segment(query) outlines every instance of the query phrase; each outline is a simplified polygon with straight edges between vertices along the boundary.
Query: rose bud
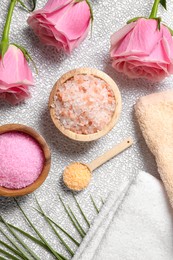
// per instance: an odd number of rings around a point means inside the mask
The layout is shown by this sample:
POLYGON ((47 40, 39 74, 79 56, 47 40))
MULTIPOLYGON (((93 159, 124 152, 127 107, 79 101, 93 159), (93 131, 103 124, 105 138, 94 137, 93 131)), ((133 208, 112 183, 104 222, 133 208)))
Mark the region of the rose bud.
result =
POLYGON ((128 24, 118 31, 112 35, 111 40, 111 50, 110 54, 112 59, 112 65, 116 70, 125 74, 130 78, 143 78, 148 79, 154 82, 160 81, 166 77, 173 73, 173 40, 170 32, 168 28, 160 23, 160 28, 158 28, 158 21, 154 19, 147 19, 141 18, 136 21, 128 24))
POLYGON ((92 19, 93 18, 90 4, 89 4, 88 0, 79 1, 77 0, 49 0, 45 6, 41 9, 33 12, 30 16, 27 21, 29 25, 33 30, 34 32, 44 44, 55 46, 58 49, 63 49, 66 53, 70 54, 87 36, 92 19))
POLYGON ((29 86, 33 85, 33 79, 32 74, 25 57, 23 53, 20 49, 13 45, 10 45, 3 58, 0 58, 0 98, 4 99, 10 103, 15 105, 16 104, 31 96, 30 95, 29 90, 29 86))

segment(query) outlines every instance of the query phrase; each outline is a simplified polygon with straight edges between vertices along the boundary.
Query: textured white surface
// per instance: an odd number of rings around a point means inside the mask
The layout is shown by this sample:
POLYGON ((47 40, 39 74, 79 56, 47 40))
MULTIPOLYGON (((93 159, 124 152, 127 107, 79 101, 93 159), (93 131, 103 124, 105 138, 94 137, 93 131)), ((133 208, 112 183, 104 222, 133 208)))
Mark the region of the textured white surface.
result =
MULTIPOLYGON (((52 155, 52 165, 50 173, 44 184, 35 193, 46 211, 56 218, 60 224, 65 224, 66 219, 57 198, 57 192, 63 195, 66 201, 71 201, 71 194, 65 190, 62 184, 62 172, 66 165, 73 161, 77 161, 86 162, 90 161, 123 139, 131 135, 137 144, 101 167, 95 171, 90 186, 84 191, 78 194, 78 198, 82 203, 88 213, 90 220, 94 217, 91 205, 88 201, 89 194, 93 194, 99 204, 100 195, 105 199, 110 191, 115 189, 125 180, 136 173, 139 169, 144 170, 158 176, 155 162, 144 141, 135 117, 133 107, 138 97, 147 94, 164 89, 172 88, 172 76, 159 84, 152 84, 143 80, 130 80, 124 76, 115 72, 112 68, 109 57, 110 35, 116 30, 123 26, 127 20, 135 16, 148 16, 153 2, 152 0, 138 0, 134 2, 133 0, 123 0, 119 1, 113 0, 92 0, 95 19, 94 24, 92 38, 88 37, 74 53, 69 57, 61 52, 57 52, 54 48, 42 45, 33 33, 28 27, 26 21, 27 16, 26 12, 16 8, 13 19, 11 30, 11 42, 19 43, 27 48, 34 59, 39 70, 39 76, 35 75, 35 86, 32 90, 32 98, 27 101, 23 104, 13 107, 1 102, 0 105, 0 124, 13 123, 21 123, 33 127, 43 135, 50 147, 52 155), (103 138, 95 142, 83 144, 73 142, 61 135, 54 126, 50 118, 48 108, 48 102, 49 94, 56 80, 64 73, 70 70, 82 66, 94 67, 103 70, 115 80, 119 87, 122 95, 123 105, 123 110, 119 122, 109 134, 103 138)), ((23 226, 24 223, 12 199, 6 198, 0 198, 0 212, 13 223, 23 226)), ((32 195, 19 199, 23 206, 37 224, 43 229, 43 222, 39 223, 37 215, 31 208, 34 203, 32 195)), ((173 9, 173 4, 168 0, 168 12, 164 11, 160 7, 160 14, 163 14, 163 20, 173 27, 173 21, 172 17, 173 9)), ((5 17, 7 10, 7 0, 1 0, 0 32, 2 32, 5 17)), ((49 231, 44 225, 44 233, 49 238, 53 245, 57 245, 49 231)), ((40 0, 36 8, 43 6, 46 1, 40 0)), ((67 228, 72 229, 69 224, 67 228)), ((52 259, 48 257, 45 259, 52 259)))

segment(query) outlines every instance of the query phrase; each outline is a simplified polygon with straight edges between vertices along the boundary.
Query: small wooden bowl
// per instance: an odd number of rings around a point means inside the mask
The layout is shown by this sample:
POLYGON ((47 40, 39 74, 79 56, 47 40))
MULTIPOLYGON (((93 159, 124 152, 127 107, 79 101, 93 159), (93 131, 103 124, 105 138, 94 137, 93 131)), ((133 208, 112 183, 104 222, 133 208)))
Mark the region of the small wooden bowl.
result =
POLYGON ((50 113, 52 120, 55 125, 60 131, 63 134, 71 139, 78 141, 86 142, 95 140, 100 138, 105 135, 113 128, 117 121, 120 115, 122 105, 120 92, 115 82, 105 73, 96 69, 92 68, 78 68, 80 69, 75 69, 64 74, 55 84, 50 94, 49 101, 49 107, 50 113), (57 118, 55 112, 55 110, 53 106, 54 102, 54 97, 57 93, 57 89, 64 83, 76 75, 80 75, 78 74, 91 75, 92 75, 101 79, 105 81, 110 87, 114 94, 116 103, 116 108, 114 112, 111 120, 109 124, 105 126, 102 130, 92 134, 78 134, 69 130, 65 128, 64 127, 57 118))
POLYGON ((3 187, 0 187, 0 196, 10 196, 8 197, 22 196, 30 193, 37 189, 45 180, 49 172, 51 163, 51 157, 49 148, 46 142, 43 137, 30 127, 24 125, 18 124, 5 124, 7 125, 0 126, 0 134, 7 133, 5 132, 10 132, 14 131, 26 133, 27 134, 34 138, 38 143, 43 151, 43 152, 45 159, 42 171, 37 180, 28 186, 24 188, 18 189, 11 189, 3 187))

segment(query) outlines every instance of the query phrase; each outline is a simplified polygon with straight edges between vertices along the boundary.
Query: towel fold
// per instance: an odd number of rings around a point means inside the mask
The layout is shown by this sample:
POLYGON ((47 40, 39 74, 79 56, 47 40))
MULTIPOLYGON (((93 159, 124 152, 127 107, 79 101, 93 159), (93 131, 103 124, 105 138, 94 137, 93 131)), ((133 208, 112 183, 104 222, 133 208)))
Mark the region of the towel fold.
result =
POLYGON ((149 148, 155 157, 159 173, 167 191, 172 206, 173 208, 173 90, 169 90, 164 92, 156 93, 142 97, 139 99, 135 106, 135 110, 136 114, 142 133, 149 148))
POLYGON ((111 194, 87 235, 72 260, 144 260, 148 259, 153 260, 172 260, 173 254, 173 238, 172 234, 173 226, 173 220, 169 205, 163 188, 161 182, 154 177, 144 172, 140 172, 136 178, 131 179, 131 181, 125 183, 117 190, 111 194))

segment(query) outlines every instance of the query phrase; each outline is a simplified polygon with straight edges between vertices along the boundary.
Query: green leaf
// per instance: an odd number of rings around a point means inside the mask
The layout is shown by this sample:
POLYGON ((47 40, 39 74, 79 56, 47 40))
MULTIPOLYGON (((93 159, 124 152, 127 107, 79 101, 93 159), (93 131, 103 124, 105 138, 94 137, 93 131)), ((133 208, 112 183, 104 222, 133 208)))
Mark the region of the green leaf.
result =
MULTIPOLYGON (((14 231, 2 217, 1 218, 2 221, 9 231, 17 240, 23 247, 23 249, 24 247, 34 259, 39 260, 41 259, 32 251, 33 250, 29 248, 22 240, 14 231)), ((27 259, 28 257, 27 253, 24 252, 24 251, 22 252, 27 259)))
POLYGON ((41 211, 42 214, 44 218, 50 226, 58 238, 62 244, 71 255, 72 256, 74 256, 74 253, 67 244, 61 236, 54 227, 52 223, 49 219, 45 214, 40 205, 37 199, 35 198, 40 211, 41 211))
POLYGON ((20 5, 27 11, 30 12, 30 10, 21 0, 17 0, 20 5))
POLYGON ((162 20, 161 17, 157 17, 155 18, 151 18, 155 20, 156 20, 158 24, 157 25, 158 30, 160 30, 161 20, 162 20))
POLYGON ((40 240, 34 237, 28 233, 19 228, 15 226, 13 226, 13 225, 8 223, 8 225, 22 234, 26 237, 28 238, 37 244, 46 249, 47 249, 47 246, 40 240))
POLYGON ((18 206, 20 210, 24 216, 27 221, 33 229, 38 236, 39 236, 43 243, 45 243, 47 247, 48 247, 50 251, 58 260, 62 260, 63 259, 58 252, 54 250, 46 240, 36 228, 32 222, 30 220, 24 211, 20 206, 16 199, 15 198, 16 203, 18 206))
MULTIPOLYGON (((12 236, 7 235, 7 233, 2 229, 0 224, 0 231, 10 243, 5 242, 0 239, 0 244, 4 247, 0 249, 0 260, 9 260, 7 259, 16 260, 40 260, 40 258, 23 242, 22 238, 24 236, 45 249, 51 253, 56 259, 61 260, 69 260, 58 252, 54 250, 44 237, 41 234, 29 218, 16 199, 14 199, 29 226, 34 230, 36 234, 40 239, 33 236, 21 229, 7 222, 0 216, 0 221, 2 224, 12 236), (8 258, 1 257, 1 254, 6 256, 8 258), (22 233, 22 237, 18 236, 22 233), (3 249, 7 249, 7 252, 3 249), (14 254, 12 256, 11 252, 14 254)), ((63 228, 46 215, 40 205, 37 199, 36 200, 38 207, 36 211, 43 216, 45 220, 52 229, 55 234, 65 248, 68 253, 73 257, 74 253, 65 241, 61 235, 61 232, 68 238, 75 243, 76 247, 81 244, 77 241, 63 228), (59 229, 57 232, 57 228, 59 229), (59 230, 61 231, 60 234, 59 230)), ((72 210, 67 204, 67 207, 59 195, 59 197, 61 202, 66 212, 72 223, 82 238, 86 235, 86 233, 72 210)), ((78 201, 76 197, 73 196, 77 206, 83 218, 88 226, 90 228, 90 223, 87 218, 78 201)), ((90 197, 95 209, 99 214, 100 209, 96 205, 91 195, 90 197)), ((101 198, 103 204, 105 203, 101 198)))
POLYGON ((102 206, 103 206, 105 202, 104 201, 101 197, 102 206))
POLYGON ((86 235, 86 233, 80 224, 75 215, 69 206, 68 207, 69 211, 71 215, 76 222, 77 224, 84 236, 86 235))
POLYGON ((73 225, 76 229, 81 237, 84 238, 85 236, 85 234, 84 234, 76 223, 71 215, 68 210, 60 196, 59 194, 59 198, 67 214, 73 225))
POLYGON ((86 216, 80 206, 75 196, 73 195, 74 198, 79 210, 80 210, 81 213, 83 217, 89 228, 90 228, 90 224, 86 216))
POLYGON ((1 256, 0 255, 0 260, 8 260, 8 259, 1 256))
POLYGON ((16 242, 17 241, 15 241, 10 237, 0 228, 1 233, 5 236, 8 241, 10 241, 11 244, 17 249, 20 254, 22 258, 22 259, 27 260, 29 259, 27 258, 29 257, 25 256, 25 252, 23 250, 16 242))
POLYGON ((95 209, 98 214, 100 210, 98 209, 94 200, 92 196, 90 195, 91 200, 95 209))
POLYGON ((72 241, 78 246, 81 244, 76 240, 63 228, 55 222, 49 217, 47 216, 52 223, 58 228, 72 241))
POLYGON ((167 5, 166 0, 160 0, 160 4, 167 10, 167 5))
POLYGON ((38 74, 38 70, 34 61, 28 51, 23 47, 17 44, 13 43, 11 44, 13 45, 20 49, 23 53, 25 57, 28 62, 31 60, 32 63, 35 69, 36 74, 38 74))
POLYGON ((127 21, 127 24, 129 24, 136 21, 141 18, 146 18, 144 17, 135 17, 127 21))
POLYGON ((20 258, 21 256, 21 254, 17 251, 19 250, 17 250, 11 246, 4 242, 0 240, 0 244, 1 244, 9 250, 13 252, 14 254, 19 256, 20 258))
POLYGON ((1 253, 8 257, 8 259, 14 260, 18 260, 20 259, 16 257, 11 254, 0 248, 0 253, 1 253))
POLYGON ((36 4, 37 0, 29 0, 29 2, 32 2, 32 7, 31 12, 35 10, 36 6, 36 4))
POLYGON ((26 4, 21 0, 17 0, 20 5, 27 11, 29 12, 33 12, 35 10, 36 4, 36 0, 30 0, 26 2, 29 2, 29 6, 31 6, 29 9, 26 4))

